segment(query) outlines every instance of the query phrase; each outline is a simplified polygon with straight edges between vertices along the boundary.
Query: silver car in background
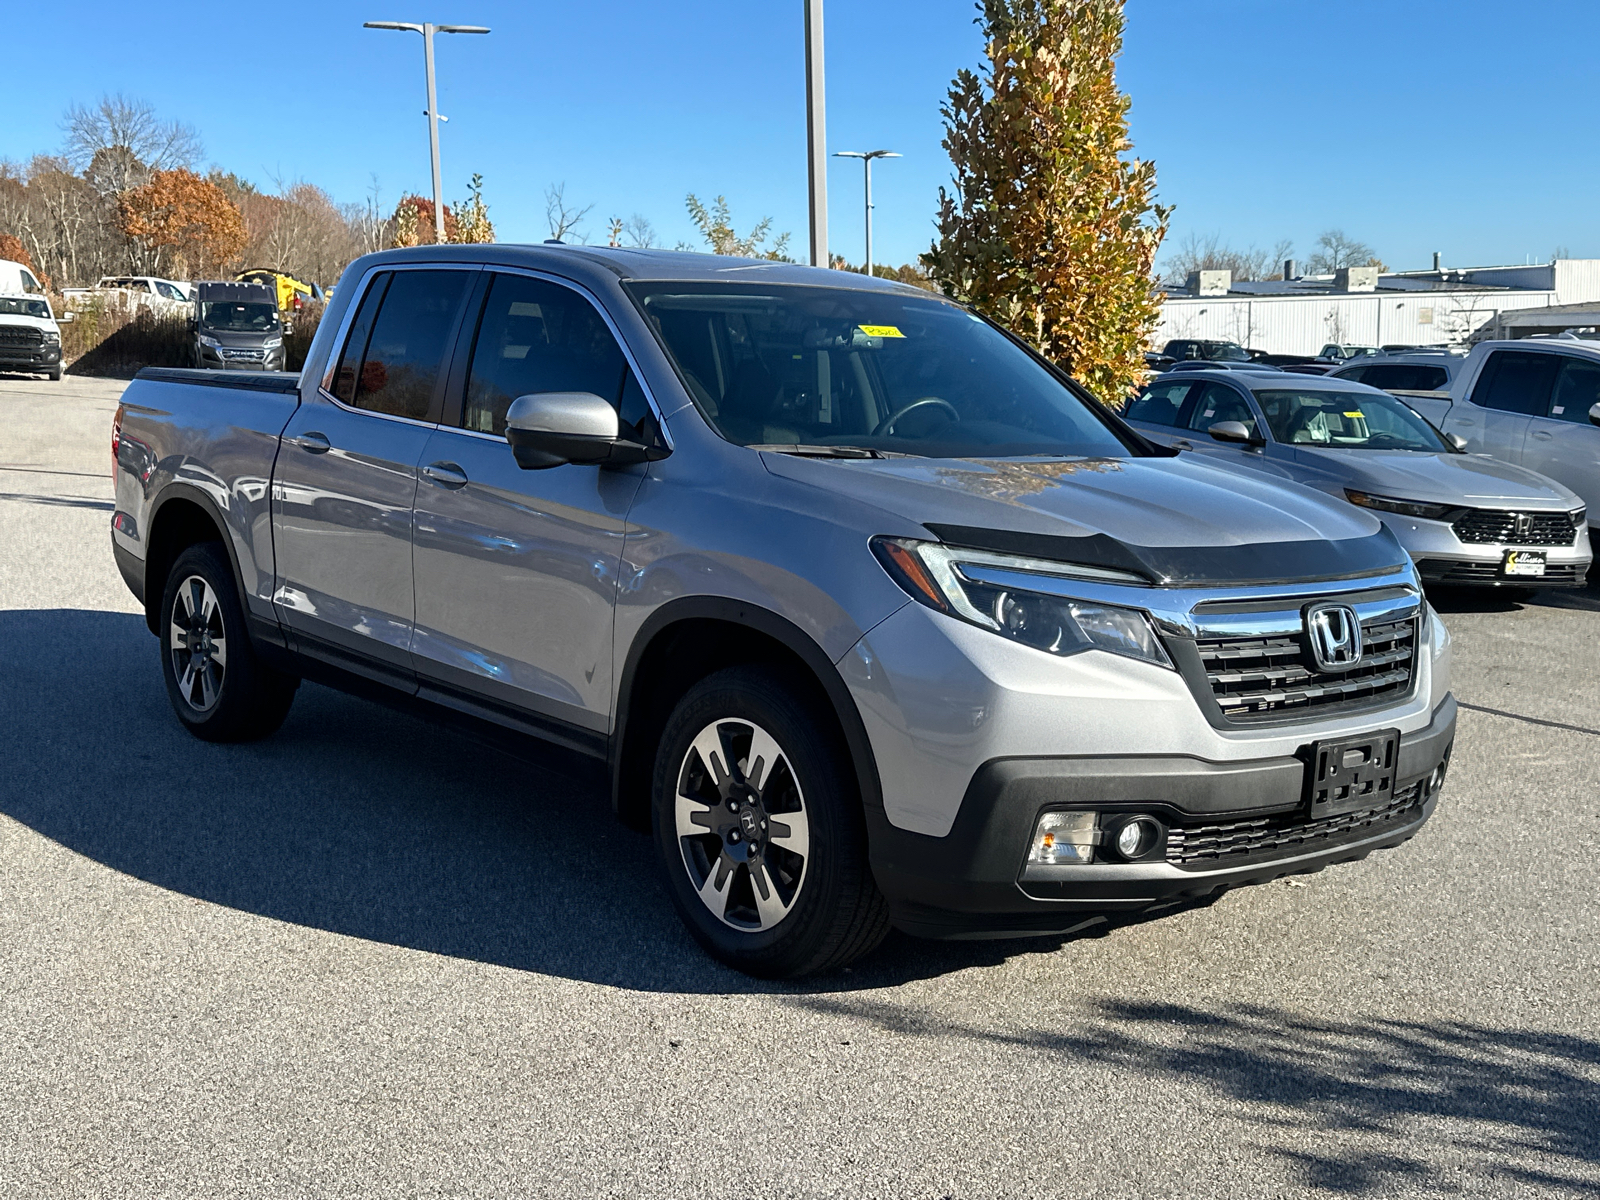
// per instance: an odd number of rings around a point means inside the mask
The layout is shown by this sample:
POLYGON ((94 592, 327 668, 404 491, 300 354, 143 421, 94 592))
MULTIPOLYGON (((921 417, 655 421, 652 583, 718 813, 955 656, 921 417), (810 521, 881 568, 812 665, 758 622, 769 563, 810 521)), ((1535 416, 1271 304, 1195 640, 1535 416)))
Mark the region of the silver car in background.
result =
POLYGON ((1249 470, 1303 483, 1380 514, 1413 558, 1424 582, 1476 586, 1583 586, 1592 557, 1584 503, 1570 488, 1526 468, 1463 451, 1402 401, 1381 390, 1334 377, 1290 377, 1278 372, 1190 372, 1159 376, 1129 405, 1127 419, 1153 439, 1249 470))

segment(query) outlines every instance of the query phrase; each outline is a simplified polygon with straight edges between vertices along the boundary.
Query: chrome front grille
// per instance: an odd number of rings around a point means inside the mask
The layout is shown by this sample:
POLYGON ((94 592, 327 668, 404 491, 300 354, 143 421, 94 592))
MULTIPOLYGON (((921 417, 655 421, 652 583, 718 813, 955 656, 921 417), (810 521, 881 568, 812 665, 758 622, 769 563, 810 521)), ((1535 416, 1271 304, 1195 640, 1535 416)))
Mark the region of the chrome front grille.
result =
POLYGON ((1341 710, 1376 706, 1408 696, 1413 685, 1421 608, 1419 596, 1411 588, 1392 588, 1380 592, 1298 598, 1283 603, 1203 604, 1193 613, 1196 635, 1192 643, 1170 638, 1169 646, 1191 685, 1222 722, 1229 724, 1265 724, 1338 714, 1341 710), (1363 653, 1358 665, 1338 672, 1319 668, 1312 653, 1303 612, 1320 600, 1351 604, 1361 623, 1363 653))
POLYGON ((1459 540, 1466 544, 1500 544, 1530 546, 1571 546, 1574 542, 1577 531, 1567 513, 1523 513, 1494 510, 1469 510, 1451 525, 1459 540))

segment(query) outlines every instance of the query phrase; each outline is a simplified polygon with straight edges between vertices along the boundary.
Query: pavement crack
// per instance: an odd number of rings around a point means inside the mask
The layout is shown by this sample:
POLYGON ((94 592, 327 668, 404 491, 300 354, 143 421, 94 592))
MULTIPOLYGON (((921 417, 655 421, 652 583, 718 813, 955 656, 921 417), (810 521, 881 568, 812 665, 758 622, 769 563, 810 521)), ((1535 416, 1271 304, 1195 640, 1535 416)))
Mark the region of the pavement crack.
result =
POLYGON ((1458 707, 1520 721, 1531 724, 1555 728, 1596 737, 1600 737, 1600 730, 1576 725, 1529 716, 1495 708, 1477 705, 1458 700, 1458 707))

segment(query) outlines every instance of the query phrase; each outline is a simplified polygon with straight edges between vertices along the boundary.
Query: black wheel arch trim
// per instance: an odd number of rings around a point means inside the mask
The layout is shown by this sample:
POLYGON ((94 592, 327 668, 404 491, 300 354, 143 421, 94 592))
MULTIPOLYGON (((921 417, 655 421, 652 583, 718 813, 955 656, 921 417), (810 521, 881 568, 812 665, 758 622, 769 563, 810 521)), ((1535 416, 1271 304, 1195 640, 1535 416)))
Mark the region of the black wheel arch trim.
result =
POLYGON ((609 747, 609 762, 613 810, 620 815, 625 811, 624 751, 638 665, 659 636, 677 624, 698 620, 715 620, 744 627, 772 639, 797 656, 811 672, 825 694, 845 738, 868 821, 869 834, 883 819, 883 801, 876 762, 863 720, 835 663, 816 641, 786 617, 756 604, 721 597, 694 596, 677 598, 662 605, 647 618, 631 642, 619 680, 616 715, 609 747))
POLYGON ((240 604, 246 616, 249 633, 259 640, 264 638, 277 646, 285 645, 284 636, 275 619, 269 623, 251 610, 235 546, 226 520, 214 499, 201 489, 189 483, 174 481, 161 489, 147 510, 145 535, 146 557, 143 563, 143 601, 147 626, 153 634, 158 632, 158 611, 166 580, 155 580, 148 577, 149 550, 159 543, 154 535, 161 527, 161 512, 171 501, 181 500, 193 503, 207 515, 217 530, 231 569, 240 604))

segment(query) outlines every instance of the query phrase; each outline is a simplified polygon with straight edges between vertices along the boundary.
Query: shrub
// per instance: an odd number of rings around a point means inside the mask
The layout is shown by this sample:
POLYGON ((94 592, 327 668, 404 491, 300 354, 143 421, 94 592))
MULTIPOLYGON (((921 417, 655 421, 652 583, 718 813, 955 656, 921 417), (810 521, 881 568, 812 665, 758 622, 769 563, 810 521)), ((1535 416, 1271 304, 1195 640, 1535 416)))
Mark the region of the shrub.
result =
MULTIPOLYGON (((132 293, 103 293, 88 297, 80 307, 73 308, 74 320, 61 323, 63 360, 72 374, 118 377, 130 377, 144 366, 192 366, 193 339, 185 312, 160 313, 139 304, 132 293)), ((55 306, 59 313, 62 307, 59 300, 55 306)))

